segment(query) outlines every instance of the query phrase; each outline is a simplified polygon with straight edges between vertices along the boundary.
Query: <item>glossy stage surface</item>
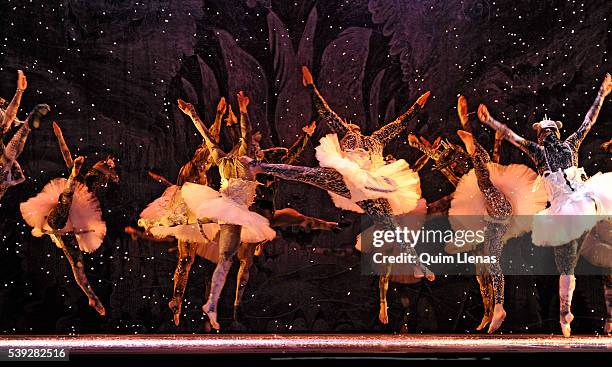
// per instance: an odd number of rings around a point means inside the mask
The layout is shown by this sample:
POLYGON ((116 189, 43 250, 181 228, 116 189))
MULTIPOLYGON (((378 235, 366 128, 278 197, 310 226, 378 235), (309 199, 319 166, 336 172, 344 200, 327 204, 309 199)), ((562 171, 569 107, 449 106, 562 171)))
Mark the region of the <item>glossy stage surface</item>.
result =
POLYGON ((174 354, 191 353, 359 353, 482 353, 509 352, 604 351, 612 352, 612 336, 575 336, 567 339, 557 335, 458 335, 426 334, 404 335, 372 334, 365 335, 347 334, 296 335, 289 334, 220 334, 216 335, 90 335, 68 336, 0 336, 0 348, 68 348, 71 354, 86 353, 170 353, 174 354))

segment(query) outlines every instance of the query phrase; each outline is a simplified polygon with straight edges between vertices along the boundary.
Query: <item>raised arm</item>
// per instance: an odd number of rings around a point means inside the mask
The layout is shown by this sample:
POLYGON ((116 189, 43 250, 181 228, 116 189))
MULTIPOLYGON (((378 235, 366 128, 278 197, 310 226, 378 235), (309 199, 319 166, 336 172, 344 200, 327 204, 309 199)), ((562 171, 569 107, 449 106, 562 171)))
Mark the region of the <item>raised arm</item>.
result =
POLYGON ((211 134, 215 139, 215 141, 219 142, 221 125, 223 116, 226 113, 227 105, 224 97, 222 97, 218 103, 216 110, 216 114, 215 119, 213 124, 209 129, 211 134))
POLYGON ((237 95, 238 102, 240 111, 240 131, 241 133, 238 152, 238 156, 248 155, 252 156, 251 148, 252 134, 251 125, 247 110, 248 105, 250 102, 250 100, 242 90, 237 95))
POLYGON ((310 90, 313 102, 314 105, 318 113, 328 124, 333 131, 338 134, 345 134, 349 129, 348 124, 339 116, 333 111, 314 84, 312 75, 307 67, 303 66, 302 68, 303 78, 303 84, 310 90))
POLYGON ((199 117, 193 105, 182 100, 183 99, 178 99, 178 105, 182 112, 189 116, 194 124, 196 128, 202 136, 206 145, 210 152, 212 160, 216 164, 218 164, 219 160, 225 156, 225 152, 218 146, 218 142, 214 140, 214 138, 205 126, 199 117))
POLYGON ((539 154, 540 148, 537 143, 524 139, 515 133, 509 128, 507 126, 496 120, 491 116, 487 108, 484 104, 481 104, 478 109, 478 116, 481 122, 490 127, 500 134, 505 139, 520 149, 526 154, 535 162, 539 162, 540 160, 539 154))
POLYGON ((316 128, 316 121, 312 121, 311 123, 307 125, 302 128, 303 133, 300 136, 288 150, 286 154, 283 158, 281 163, 288 164, 294 164, 305 148, 310 138, 313 134, 316 128))
POLYGON ((593 104, 587 113, 583 122, 576 132, 570 135, 565 141, 577 152, 585 137, 595 123, 601 108, 605 99, 610 93, 612 90, 612 79, 611 74, 607 73, 595 99, 593 104))
POLYGON ((2 132, 0 135, 2 135, 9 131, 16 117, 20 104, 23 94, 27 87, 27 80, 22 70, 18 70, 17 88, 14 96, 7 108, 2 119, 2 132))
POLYGON ((392 122, 387 124, 372 134, 372 137, 378 140, 384 145, 401 133, 405 129, 407 128, 407 124, 424 106, 431 92, 428 91, 420 96, 416 102, 405 112, 392 122))
POLYGON ((56 122, 53 122, 53 127, 54 133, 58 141, 61 153, 66 165, 68 169, 72 169, 74 163, 72 158, 71 153, 64 139, 63 134, 61 129, 56 122))

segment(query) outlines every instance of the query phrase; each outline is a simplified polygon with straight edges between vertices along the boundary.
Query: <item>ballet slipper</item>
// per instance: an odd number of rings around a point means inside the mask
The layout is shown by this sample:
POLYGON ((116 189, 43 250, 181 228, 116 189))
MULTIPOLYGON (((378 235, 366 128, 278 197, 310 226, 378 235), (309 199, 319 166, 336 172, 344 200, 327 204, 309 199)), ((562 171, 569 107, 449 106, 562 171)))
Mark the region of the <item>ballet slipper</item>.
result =
POLYGON ((430 91, 427 91, 418 98, 416 102, 420 107, 421 108, 423 108, 428 99, 430 95, 430 91))
POLYGON ((571 323, 575 317, 571 312, 571 306, 573 295, 575 288, 575 275, 560 275, 559 280, 559 289, 560 311, 560 326, 564 337, 571 337, 571 323))
POLYGON ((482 104, 480 104, 477 113, 478 117, 480 121, 484 123, 485 122, 490 119, 490 114, 486 105, 482 104))
POLYGON ((472 134, 466 131, 462 130, 458 130, 457 133, 460 138, 464 144, 466 148, 466 150, 469 155, 473 155, 475 151, 475 147, 473 138, 472 134))
POLYGON ((257 174, 262 172, 263 170, 259 165, 259 161, 258 161, 247 156, 242 156, 240 157, 239 158, 240 162, 246 167, 247 167, 253 177, 257 174))
POLYGON ((503 307, 503 304, 496 304, 494 308, 493 315, 488 329, 488 333, 491 334, 495 332, 502 324, 506 316, 506 312, 503 307))
POLYGON ((461 95, 458 99, 457 106, 457 110, 460 122, 463 128, 463 129, 467 130, 469 129, 468 120, 468 110, 467 101, 465 97, 461 95))
POLYGON ((226 101, 224 97, 221 97, 218 103, 216 110, 219 113, 223 114, 225 113, 227 109, 227 105, 226 101))
POLYGON ((490 316, 485 314, 482 319, 480 324, 477 326, 476 330, 479 331, 483 330, 491 321, 491 317, 490 316))
POLYGON ((382 324, 388 324, 388 318, 387 305, 386 301, 381 301, 380 304, 379 315, 379 319, 382 324))
POLYGON ((242 113, 247 113, 247 108, 250 101, 250 100, 243 91, 239 91, 237 95, 237 99, 239 106, 239 111, 242 113))
POLYGON ((180 322, 181 304, 180 300, 175 299, 177 298, 172 298, 172 299, 168 304, 169 307, 173 313, 173 319, 175 326, 179 326, 180 322))
POLYGON ((202 308, 203 311, 207 316, 211 325, 211 327, 215 329, 215 330, 219 330, 220 329, 220 325, 217 321, 217 313, 216 311, 212 309, 212 305, 207 302, 202 308))
POLYGON ((302 66, 302 71, 303 77, 302 81, 304 86, 306 86, 314 84, 312 75, 309 70, 308 67, 304 66, 302 66))
POLYGON ((96 310, 100 316, 104 316, 106 315, 106 311, 104 307, 99 299, 89 298, 89 306, 90 306, 96 310))

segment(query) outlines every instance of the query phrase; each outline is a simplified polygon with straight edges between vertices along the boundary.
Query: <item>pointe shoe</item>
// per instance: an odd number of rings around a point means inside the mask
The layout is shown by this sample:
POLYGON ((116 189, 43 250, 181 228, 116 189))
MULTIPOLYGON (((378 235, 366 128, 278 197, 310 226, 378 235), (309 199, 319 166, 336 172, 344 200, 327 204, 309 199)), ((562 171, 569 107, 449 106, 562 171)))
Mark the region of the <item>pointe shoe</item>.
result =
POLYGON ((464 144, 466 148, 466 150, 469 155, 473 155, 475 151, 474 141, 473 138, 472 134, 466 131, 462 130, 458 130, 457 133, 460 138, 464 144))
POLYGON ((572 336, 571 335, 571 322, 572 322, 574 318, 573 314, 570 312, 561 317, 560 315, 560 325, 563 336, 567 338, 572 336))
POLYGON ((502 324, 506 316, 506 312, 504 309, 502 304, 496 304, 494 308, 494 311, 492 319, 488 329, 488 333, 491 334, 498 330, 499 328, 502 324))
POLYGON ((256 160, 247 156, 242 156, 240 157, 239 158, 240 162, 250 171, 251 175, 255 176, 257 174, 262 172, 262 168, 258 165, 259 161, 256 160))
POLYGON ((476 330, 479 331, 483 330, 491 321, 491 317, 487 316, 489 315, 484 315, 482 319, 480 324, 477 326, 476 330))
POLYGON ((380 302, 379 317, 380 322, 385 325, 388 324, 388 320, 387 303, 383 301, 384 302, 380 302))
POLYGON ((180 321, 180 317, 181 307, 179 303, 176 299, 172 299, 168 304, 168 305, 170 309, 173 313, 173 320, 175 325, 179 327, 180 321))
POLYGON ((89 306, 90 306, 96 310, 100 316, 104 316, 106 315, 106 311, 104 307, 99 300, 89 298, 89 306))
POLYGON ((211 327, 215 329, 215 330, 219 330, 220 329, 220 325, 217 321, 217 312, 212 310, 212 308, 210 304, 206 303, 202 308, 203 312, 208 316, 211 327))
POLYGON ((574 318, 573 314, 571 312, 571 307, 573 295, 575 288, 575 276, 571 275, 560 275, 559 280, 559 289, 560 311, 560 326, 564 337, 571 337, 571 325, 570 325, 574 318))

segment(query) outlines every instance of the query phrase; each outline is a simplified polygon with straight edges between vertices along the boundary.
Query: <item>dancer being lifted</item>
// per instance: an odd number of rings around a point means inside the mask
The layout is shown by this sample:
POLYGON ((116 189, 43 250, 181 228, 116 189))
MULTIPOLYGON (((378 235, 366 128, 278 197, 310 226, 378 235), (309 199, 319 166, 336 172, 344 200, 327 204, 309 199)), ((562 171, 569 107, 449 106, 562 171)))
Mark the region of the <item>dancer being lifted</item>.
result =
POLYGON ((10 103, 7 104, 5 100, 0 97, 0 121, 2 125, 0 127, 0 200, 9 188, 25 181, 25 176, 21 167, 16 160, 23 151, 27 138, 31 130, 30 123, 36 127, 40 125, 39 119, 50 111, 50 106, 43 104, 37 105, 24 121, 17 120, 17 116, 22 96, 27 87, 27 80, 22 70, 18 70, 17 87, 16 93, 10 103), (13 125, 17 126, 21 126, 5 147, 2 139, 9 131, 13 125))
POLYGON ((490 321, 488 333, 492 333, 500 327, 506 315, 504 308, 504 277, 501 267, 501 261, 503 246, 510 239, 531 231, 531 222, 528 218, 545 208, 547 199, 545 190, 537 184, 538 176, 533 170, 522 164, 501 165, 491 162, 489 155, 486 151, 473 137, 467 118, 467 101, 463 98, 459 98, 458 109, 464 130, 459 130, 458 134, 471 158, 474 168, 461 178, 453 195, 449 212, 449 219, 454 230, 477 229, 484 222, 484 240, 483 247, 485 255, 493 256, 498 260, 487 265, 486 270, 492 281, 494 304, 492 316, 485 314, 484 322, 490 321))
MULTIPOLYGON (((222 150, 215 139, 197 117, 193 106, 181 100, 177 101, 181 110, 192 118, 197 128, 203 137, 213 162, 218 166, 221 177, 221 189, 217 191, 207 186, 186 182, 181 189, 182 197, 188 208, 194 212, 197 218, 213 221, 219 223, 219 261, 213 274, 210 293, 208 300, 202 309, 209 317, 212 327, 219 330, 219 325, 217 321, 217 304, 234 256, 239 249, 241 242, 254 243, 268 241, 276 237, 276 232, 270 227, 269 222, 265 217, 249 210, 249 206, 253 203, 257 184, 255 178, 238 158, 252 153, 251 134, 251 129, 246 112, 249 101, 247 96, 241 91, 237 97, 240 109, 240 118, 241 136, 239 141, 228 154, 222 150)), ((214 238, 214 233, 210 233, 207 237, 214 238)))
MULTIPOLYGON (((403 159, 387 164, 384 159, 383 152, 384 146, 405 129, 407 124, 420 110, 429 96, 429 91, 421 96, 413 106, 394 121, 386 125, 369 136, 363 135, 357 125, 346 123, 332 110, 323 98, 314 84, 309 69, 303 67, 303 82, 311 91, 316 108, 335 133, 328 135, 321 139, 320 144, 316 149, 316 156, 321 167, 304 167, 281 164, 270 164, 251 160, 249 164, 253 173, 264 173, 284 179, 302 182, 315 186, 327 191, 337 207, 369 215, 384 228, 394 230, 397 226, 392 216, 410 213, 416 207, 420 196, 419 178, 403 159), (338 141, 337 133, 345 134, 342 140, 338 141)), ((414 274, 418 279, 427 273, 428 278, 433 279, 433 274, 419 263, 414 266, 414 274)), ((391 269, 387 269, 387 273, 382 275, 381 288, 381 296, 386 293, 391 269)), ((413 248, 409 247, 405 250, 416 256, 413 248)), ((386 309, 386 305, 381 297, 381 309, 386 309)), ((386 322, 386 311, 380 321, 386 322)), ((245 162, 250 160, 245 157, 245 162)))
POLYGON ((585 137, 595 122, 604 100, 612 90, 612 77, 607 73, 595 100, 578 130, 563 141, 560 138, 561 122, 546 119, 532 125, 537 133, 537 142, 526 140, 515 133, 505 125, 492 118, 485 105, 479 105, 478 116, 481 122, 501 132, 504 138, 519 148, 532 159, 539 174, 543 177, 548 196, 550 207, 540 212, 534 219, 532 235, 533 243, 539 246, 553 246, 557 268, 560 273, 559 287, 560 307, 560 323, 563 335, 567 337, 571 335, 570 323, 574 319, 571 310, 571 302, 575 285, 574 269, 577 262, 577 239, 590 229, 604 216, 609 216, 612 210, 612 173, 598 174, 588 179, 583 169, 578 167, 578 150, 585 137))
POLYGON ((63 158, 70 171, 69 179, 57 178, 48 183, 38 195, 21 204, 20 208, 22 215, 27 223, 33 227, 32 232, 34 236, 39 237, 45 234, 49 235, 57 247, 61 248, 71 267, 76 282, 88 298, 90 306, 94 308, 100 315, 104 316, 106 312, 104 307, 89 283, 86 275, 82 253, 90 253, 96 251, 102 243, 106 232, 106 226, 102 218, 99 202, 97 195, 100 188, 104 187, 110 182, 118 182, 114 159, 110 157, 97 163, 89 170, 85 176, 78 176, 85 158, 79 157, 73 160, 59 127, 54 123, 54 131, 57 136, 63 158))

